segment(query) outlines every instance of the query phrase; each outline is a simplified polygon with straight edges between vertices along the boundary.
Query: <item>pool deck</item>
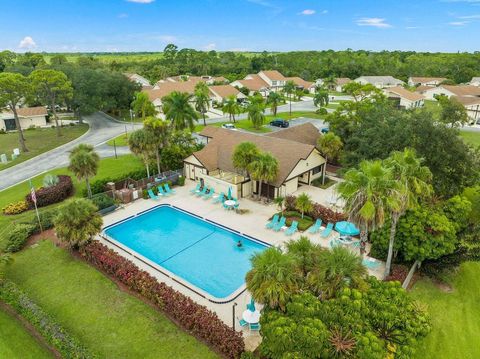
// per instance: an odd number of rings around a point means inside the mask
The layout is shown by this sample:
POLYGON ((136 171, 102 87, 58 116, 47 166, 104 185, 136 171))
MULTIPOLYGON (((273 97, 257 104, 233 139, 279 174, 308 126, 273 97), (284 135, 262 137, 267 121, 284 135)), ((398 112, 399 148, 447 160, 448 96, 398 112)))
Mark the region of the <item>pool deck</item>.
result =
MULTIPOLYGON (((307 233, 299 232, 288 238, 283 231, 277 232, 266 229, 265 225, 269 219, 278 209, 275 204, 267 205, 248 199, 239 199, 240 209, 247 209, 248 213, 238 214, 234 211, 227 211, 219 204, 213 204, 211 200, 204 200, 193 195, 189 192, 194 186, 193 182, 187 181, 184 187, 175 187, 176 193, 170 196, 164 197, 156 201, 151 199, 147 200, 140 199, 119 209, 114 212, 103 217, 105 227, 131 216, 161 204, 170 204, 205 218, 274 246, 282 247, 284 243, 290 239, 298 239, 302 235, 306 235, 312 242, 328 248, 329 240, 339 236, 335 231, 326 239, 320 238, 319 234, 311 235, 307 233)), ((140 268, 148 272, 159 280, 165 283, 215 312, 226 324, 233 326, 233 310, 235 310, 236 329, 240 330, 238 321, 251 298, 247 290, 232 301, 224 304, 216 304, 186 288, 177 282, 159 272, 143 262, 120 250, 100 237, 97 237, 100 241, 134 262, 140 268)), ((252 350, 258 345, 260 336, 256 334, 248 335, 248 331, 245 331, 247 349, 252 350)), ((372 275, 382 279, 384 266, 382 262, 379 267, 368 271, 372 275)))

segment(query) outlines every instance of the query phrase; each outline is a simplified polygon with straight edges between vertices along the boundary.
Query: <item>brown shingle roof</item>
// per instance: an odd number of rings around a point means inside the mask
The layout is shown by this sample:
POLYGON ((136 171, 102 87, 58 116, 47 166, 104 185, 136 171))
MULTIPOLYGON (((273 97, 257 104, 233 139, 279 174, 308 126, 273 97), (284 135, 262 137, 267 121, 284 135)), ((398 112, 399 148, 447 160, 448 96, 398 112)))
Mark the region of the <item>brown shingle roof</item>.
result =
POLYGON ((264 80, 257 75, 255 74, 251 74, 253 75, 247 75, 252 77, 251 79, 245 80, 238 80, 242 85, 252 91, 258 91, 262 89, 268 88, 269 86, 264 80))
POLYGON ((150 101, 154 101, 156 99, 160 99, 166 96, 175 91, 181 92, 185 92, 193 95, 194 91, 196 82, 192 81, 186 81, 184 82, 169 82, 157 83, 158 89, 146 89, 141 91, 144 92, 149 96, 150 101))
POLYGON ((386 92, 395 94, 406 99, 410 101, 418 101, 424 99, 424 96, 416 92, 412 92, 402 87, 398 86, 396 87, 389 88, 385 90, 386 92))
POLYGON ((309 123, 305 123, 300 125, 294 126, 274 132, 266 134, 266 136, 277 138, 284 139, 297 142, 314 146, 317 146, 317 141, 320 136, 318 129, 313 124, 309 123))
POLYGON ((457 96, 480 96, 480 87, 475 86, 471 85, 461 85, 457 86, 453 85, 442 85, 441 87, 451 92, 457 96))
POLYGON ((17 114, 22 117, 44 116, 46 116, 47 115, 47 111, 45 107, 39 106, 37 107, 30 107, 18 108, 17 110, 17 114))
POLYGON ((225 98, 232 95, 237 96, 240 92, 234 87, 230 85, 212 85, 214 86, 209 86, 209 88, 215 96, 216 95, 217 95, 223 98, 225 98))
POLYGON ((287 77, 286 80, 289 81, 289 80, 294 82, 296 86, 299 86, 305 88, 303 89, 307 89, 310 88, 313 84, 313 82, 310 82, 303 79, 299 77, 287 77))
POLYGON ((271 80, 281 81, 285 81, 286 79, 279 71, 275 70, 264 70, 266 71, 261 71, 263 74, 271 80))
POLYGON ((352 80, 349 78, 337 78, 335 79, 336 85, 341 86, 351 82, 352 80))
POLYGON ((456 100, 465 106, 480 104, 480 97, 476 97, 460 96, 452 96, 452 98, 456 100))
POLYGON ((241 132, 207 126, 202 131, 199 135, 210 137, 208 144, 201 150, 192 154, 210 171, 217 169, 221 169, 225 171, 236 172, 231 160, 235 147, 240 143, 249 141, 254 143, 258 146, 260 150, 270 153, 277 159, 279 166, 279 171, 276 180, 271 183, 277 187, 281 186, 300 160, 306 159, 315 148, 315 146, 284 139, 241 132))
POLYGON ((423 85, 418 86, 415 90, 415 92, 420 93, 425 92, 423 91, 429 90, 433 88, 435 88, 435 87, 423 85))
POLYGON ((443 77, 412 77, 414 76, 410 77, 414 83, 426 83, 434 81, 442 82, 443 81, 447 79, 443 77))

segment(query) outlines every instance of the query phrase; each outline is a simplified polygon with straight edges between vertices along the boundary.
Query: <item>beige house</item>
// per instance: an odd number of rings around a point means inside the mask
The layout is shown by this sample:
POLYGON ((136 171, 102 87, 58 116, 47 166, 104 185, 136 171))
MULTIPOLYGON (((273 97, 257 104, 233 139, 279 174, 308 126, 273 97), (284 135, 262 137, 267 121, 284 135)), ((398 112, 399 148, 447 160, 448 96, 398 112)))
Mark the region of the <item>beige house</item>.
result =
POLYGON ((311 93, 314 93, 315 91, 316 86, 314 82, 310 82, 303 79, 299 77, 287 77, 286 80, 289 81, 293 81, 296 86, 298 89, 307 90, 311 93))
POLYGON ((463 97, 463 96, 470 97, 480 97, 480 87, 475 86, 471 85, 440 85, 440 86, 427 89, 423 88, 421 93, 425 98, 430 100, 434 100, 436 96, 443 95, 450 97, 454 96, 463 97))
POLYGON ((253 95, 255 92, 259 92, 264 97, 268 96, 270 89, 268 83, 262 79, 259 75, 255 74, 249 74, 242 80, 237 80, 231 83, 232 86, 240 88, 247 88, 249 91, 249 95, 253 95))
POLYGON ((262 195, 269 198, 288 195, 293 193, 302 185, 310 185, 313 180, 322 176, 325 169, 325 160, 321 155, 315 145, 320 134, 317 128, 309 123, 308 123, 265 135, 260 135, 208 126, 199 134, 207 139, 207 145, 201 150, 194 153, 184 160, 184 173, 187 178, 194 181, 200 181, 213 187, 217 193, 231 191, 233 196, 240 198, 259 193, 259 182, 252 180, 232 165, 232 156, 236 146, 243 142, 254 142, 260 150, 270 153, 277 159, 279 166, 278 175, 274 181, 267 183, 262 183, 262 195))
POLYGON ((193 81, 178 82, 174 82, 166 81, 168 82, 159 83, 157 82, 153 89, 147 89, 141 90, 147 94, 150 100, 154 105, 157 112, 162 112, 162 98, 176 91, 190 94, 194 95, 195 86, 197 82, 193 81))
POLYGON ((424 96, 418 93, 410 91, 402 87, 398 86, 399 87, 392 87, 384 90, 385 95, 391 100, 398 102, 398 107, 405 109, 409 109, 416 108, 424 106, 424 96))
POLYGON ((463 104, 471 121, 472 124, 477 123, 480 119, 480 97, 455 96, 451 97, 454 98, 462 104, 463 104))
POLYGON ((242 93, 236 88, 230 85, 211 85, 213 86, 209 86, 210 93, 210 97, 212 101, 217 103, 221 103, 226 99, 231 96, 235 96, 238 102, 248 97, 242 93))
POLYGON ((435 87, 440 85, 443 81, 447 80, 446 78, 442 77, 409 77, 408 81, 408 85, 411 86, 422 86, 435 87))
MULTIPOLYGON (((21 128, 26 129, 33 127, 43 127, 47 126, 47 116, 48 114, 46 108, 41 106, 37 107, 32 107, 18 108, 17 111, 21 128)), ((0 113, 0 130, 9 131, 16 130, 16 126, 14 117, 13 113, 9 111, 5 111, 0 113)))
POLYGON ((370 84, 380 89, 390 88, 391 87, 401 86, 405 83, 403 81, 395 78, 391 76, 361 76, 354 80, 354 81, 363 85, 370 84))

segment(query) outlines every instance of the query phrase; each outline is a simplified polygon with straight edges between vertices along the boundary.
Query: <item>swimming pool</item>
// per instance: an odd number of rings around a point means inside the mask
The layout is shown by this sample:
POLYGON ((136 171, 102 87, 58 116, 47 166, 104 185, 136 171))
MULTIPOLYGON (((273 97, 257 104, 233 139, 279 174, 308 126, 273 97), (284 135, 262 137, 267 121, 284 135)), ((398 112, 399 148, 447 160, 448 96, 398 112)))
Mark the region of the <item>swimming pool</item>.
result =
POLYGON ((130 249, 212 296, 219 299, 229 297, 245 284, 245 275, 251 268, 250 258, 253 254, 265 250, 267 246, 259 242, 255 241, 185 212, 169 205, 161 205, 153 209, 118 223, 105 228, 104 234, 124 246, 130 249), (240 248, 236 245, 239 240, 243 243, 240 248))

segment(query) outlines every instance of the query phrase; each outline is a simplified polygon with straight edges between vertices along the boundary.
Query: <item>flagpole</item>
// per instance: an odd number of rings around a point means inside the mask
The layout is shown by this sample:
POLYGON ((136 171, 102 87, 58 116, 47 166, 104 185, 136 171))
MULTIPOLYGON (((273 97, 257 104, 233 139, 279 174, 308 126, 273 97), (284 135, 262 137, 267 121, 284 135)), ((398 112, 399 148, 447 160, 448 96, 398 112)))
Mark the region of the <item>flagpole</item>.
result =
POLYGON ((37 201, 36 197, 35 190, 31 181, 30 179, 29 182, 31 190, 31 194, 32 200, 34 204, 37 218, 38 220, 40 230, 41 234, 43 231, 42 225, 40 219, 38 210, 37 205, 37 201))

